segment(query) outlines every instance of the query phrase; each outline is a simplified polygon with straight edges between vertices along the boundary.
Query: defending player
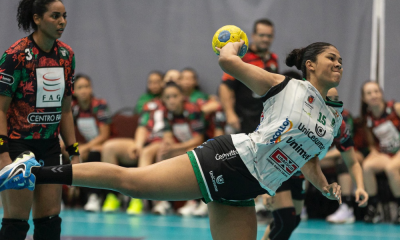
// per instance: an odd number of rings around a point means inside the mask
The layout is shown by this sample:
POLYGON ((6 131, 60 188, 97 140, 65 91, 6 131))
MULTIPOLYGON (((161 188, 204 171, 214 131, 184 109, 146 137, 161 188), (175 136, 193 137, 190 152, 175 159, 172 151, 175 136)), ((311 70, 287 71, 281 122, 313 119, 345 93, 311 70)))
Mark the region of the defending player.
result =
POLYGON ((10 187, 7 183, 16 182, 25 185, 36 176, 36 184, 53 183, 100 188, 113 189, 132 197, 159 200, 184 200, 202 198, 208 203, 211 232, 214 239, 256 239, 257 227, 253 198, 258 195, 268 193, 273 196, 278 187, 300 169, 306 178, 327 198, 341 203, 341 188, 335 183, 329 184, 319 166, 318 156, 324 155, 340 128, 342 103, 331 101, 325 97, 329 89, 338 85, 342 75, 342 59, 338 50, 332 44, 319 42, 311 44, 305 48, 293 50, 286 59, 286 64, 302 70, 305 81, 287 78, 282 75, 270 73, 258 67, 243 62, 237 55, 239 49, 244 42, 229 43, 220 50, 219 64, 224 71, 246 84, 250 89, 263 98, 264 102, 263 116, 257 130, 250 134, 238 134, 221 136, 207 142, 186 154, 142 168, 126 168, 104 163, 86 163, 75 165, 64 165, 55 172, 49 167, 38 167, 33 155, 28 153, 15 163, 8 166, 0 171, 0 189, 10 187), (312 95, 316 101, 309 107, 303 104, 312 95), (311 138, 302 129, 313 132, 315 137, 311 138))
MULTIPOLYGON (((65 7, 60 0, 23 0, 19 2, 17 18, 19 27, 27 32, 33 29, 33 33, 15 42, 3 55, 0 62, 0 167, 10 164, 21 153, 25 151, 32 151, 42 166, 56 166, 62 164, 61 152, 59 142, 60 133, 74 162, 79 161, 77 144, 75 142, 73 119, 71 109, 72 80, 75 66, 74 53, 70 47, 57 39, 60 38, 67 24, 65 7)), ((24 240, 29 228, 28 219, 32 208, 33 222, 35 227, 33 236, 35 240, 60 239, 61 227, 61 220, 59 216, 61 204, 61 185, 43 185, 37 187, 34 192, 26 190, 19 191, 9 190, 1 193, 2 201, 4 208, 4 215, 0 232, 0 239, 9 240, 24 240)))

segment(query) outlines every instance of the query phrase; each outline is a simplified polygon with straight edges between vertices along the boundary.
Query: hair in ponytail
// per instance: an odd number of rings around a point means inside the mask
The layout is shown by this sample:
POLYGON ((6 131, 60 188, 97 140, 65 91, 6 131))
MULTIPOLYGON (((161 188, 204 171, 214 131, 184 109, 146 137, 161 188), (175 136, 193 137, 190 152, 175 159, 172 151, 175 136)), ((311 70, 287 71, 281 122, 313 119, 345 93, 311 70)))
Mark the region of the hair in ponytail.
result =
POLYGON ((305 64, 307 60, 311 60, 312 62, 316 62, 317 58, 317 56, 330 46, 334 46, 332 44, 324 42, 316 42, 311 44, 304 48, 295 49, 291 51, 288 55, 286 59, 286 65, 290 67, 295 66, 296 66, 297 69, 302 71, 303 77, 304 78, 306 78, 307 74, 307 70, 305 64))
POLYGON ((17 15, 18 27, 28 33, 31 29, 35 30, 37 29, 37 25, 35 23, 33 19, 34 14, 38 14, 41 18, 43 15, 47 10, 47 6, 49 3, 57 1, 62 1, 60 0, 21 0, 18 6, 17 15))

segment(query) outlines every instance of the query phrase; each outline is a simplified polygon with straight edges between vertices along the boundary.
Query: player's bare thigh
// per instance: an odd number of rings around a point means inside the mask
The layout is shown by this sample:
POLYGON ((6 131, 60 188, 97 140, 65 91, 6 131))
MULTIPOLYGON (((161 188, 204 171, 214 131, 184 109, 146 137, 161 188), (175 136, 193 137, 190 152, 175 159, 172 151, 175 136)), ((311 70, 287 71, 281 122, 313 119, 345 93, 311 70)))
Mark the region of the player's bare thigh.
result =
POLYGON ((105 142, 102 147, 102 162, 107 162, 112 163, 117 165, 121 164, 126 165, 135 164, 137 160, 135 159, 131 159, 128 151, 134 146, 135 142, 133 139, 125 138, 118 138, 116 139, 112 139, 105 142))

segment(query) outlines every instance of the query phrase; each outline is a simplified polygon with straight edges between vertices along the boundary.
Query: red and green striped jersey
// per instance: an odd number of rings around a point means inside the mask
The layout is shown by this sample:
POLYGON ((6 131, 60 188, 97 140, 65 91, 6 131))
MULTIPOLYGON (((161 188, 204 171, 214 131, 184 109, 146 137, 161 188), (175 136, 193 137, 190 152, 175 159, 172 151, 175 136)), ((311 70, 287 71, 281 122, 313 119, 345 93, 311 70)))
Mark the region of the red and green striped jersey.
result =
POLYGON ((7 128, 9 139, 48 139, 57 138, 60 131, 59 127, 59 123, 61 119, 61 108, 63 98, 72 95, 72 84, 75 66, 74 52, 68 45, 56 39, 50 52, 45 52, 38 48, 31 35, 15 42, 2 56, 0 62, 0 94, 12 98, 7 114, 7 128))

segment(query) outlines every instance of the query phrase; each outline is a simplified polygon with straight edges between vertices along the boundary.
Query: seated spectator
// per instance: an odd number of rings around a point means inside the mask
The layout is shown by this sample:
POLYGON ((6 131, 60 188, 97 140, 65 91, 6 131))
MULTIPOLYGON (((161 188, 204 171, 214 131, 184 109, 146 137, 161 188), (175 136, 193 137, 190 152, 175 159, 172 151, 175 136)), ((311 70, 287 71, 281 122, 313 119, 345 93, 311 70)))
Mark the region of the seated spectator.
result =
MULTIPOLYGON (((80 157, 83 162, 92 161, 100 161, 100 153, 103 143, 110 137, 111 131, 111 116, 106 102, 104 99, 100 99, 93 96, 93 91, 90 78, 87 75, 79 74, 75 76, 73 100, 72 103, 72 112, 75 125, 80 135, 84 138, 83 142, 79 142, 80 157)), ((88 211, 100 211, 100 196, 101 191, 82 187, 80 192, 85 192, 90 196, 88 201, 83 208, 88 211)))
POLYGON ((362 104, 361 111, 363 120, 366 127, 366 134, 370 152, 363 163, 364 176, 366 189, 370 196, 368 208, 364 220, 370 223, 375 223, 380 222, 382 218, 377 210, 378 197, 377 192, 377 185, 376 174, 380 172, 385 172, 388 178, 390 187, 399 207, 397 213, 395 223, 400 224, 400 134, 400 104, 393 101, 386 102, 383 97, 383 91, 376 82, 369 81, 364 84, 362 88, 362 104))
MULTIPOLYGON (((165 112, 164 119, 166 128, 164 129, 163 140, 158 153, 158 159, 161 160, 180 155, 188 151, 201 144, 204 140, 204 128, 205 124, 203 114, 198 105, 186 101, 181 88, 176 84, 172 82, 166 84, 165 88, 163 92, 162 99, 167 111, 165 112)), ((162 201, 157 203, 153 209, 153 212, 160 214, 166 214, 171 209, 171 205, 168 202, 162 201)))
POLYGON ((140 114, 142 111, 143 105, 148 102, 156 98, 159 98, 161 94, 163 87, 164 84, 163 79, 163 74, 159 71, 153 71, 149 73, 147 80, 147 89, 146 93, 142 94, 137 101, 135 108, 135 114, 140 114))
POLYGON ((72 111, 75 125, 80 133, 84 138, 86 142, 81 142, 79 148, 81 158, 84 162, 88 160, 89 151, 100 151, 102 144, 110 137, 111 129, 110 131, 111 117, 106 100, 94 97, 90 78, 85 75, 78 75, 75 77, 74 88, 74 98, 72 102, 72 111))

